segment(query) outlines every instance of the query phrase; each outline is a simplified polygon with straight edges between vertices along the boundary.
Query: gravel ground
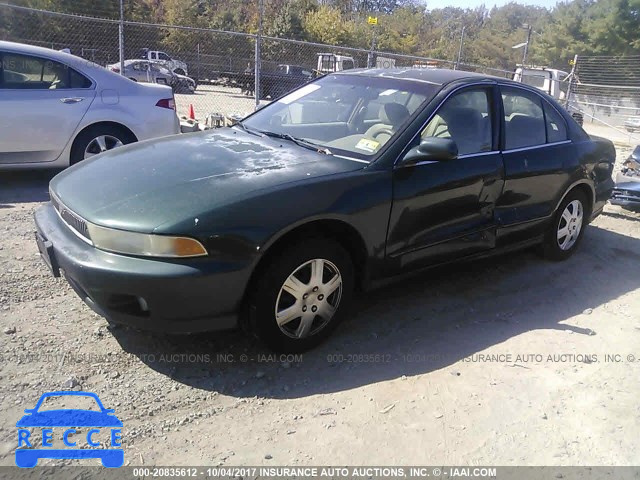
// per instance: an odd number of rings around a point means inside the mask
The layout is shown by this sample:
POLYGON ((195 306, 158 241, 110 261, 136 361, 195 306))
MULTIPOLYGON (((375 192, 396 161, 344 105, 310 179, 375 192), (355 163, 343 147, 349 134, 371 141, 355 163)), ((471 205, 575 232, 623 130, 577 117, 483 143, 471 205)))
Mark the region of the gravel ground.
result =
POLYGON ((39 258, 33 236, 33 211, 48 198, 47 184, 53 172, 21 172, 2 175, 0 186, 0 465, 13 465, 16 420, 46 391, 69 389, 95 391, 124 423, 125 465, 364 465, 368 464, 629 465, 640 464, 640 383, 640 215, 610 206, 588 229, 580 251, 565 263, 550 263, 527 251, 436 271, 359 297, 349 320, 322 347, 298 357, 277 357, 236 332, 191 336, 154 335, 124 328, 112 329, 80 301, 63 280, 52 278, 39 258))
MULTIPOLYGON (((194 94, 175 94, 177 112, 179 116, 189 116, 189 105, 193 105, 195 117, 203 122, 205 121, 207 115, 214 113, 221 113, 227 115, 236 115, 245 116, 255 110, 255 99, 242 93, 240 88, 217 85, 199 85, 194 94)), ((268 103, 266 100, 261 103, 268 103)))

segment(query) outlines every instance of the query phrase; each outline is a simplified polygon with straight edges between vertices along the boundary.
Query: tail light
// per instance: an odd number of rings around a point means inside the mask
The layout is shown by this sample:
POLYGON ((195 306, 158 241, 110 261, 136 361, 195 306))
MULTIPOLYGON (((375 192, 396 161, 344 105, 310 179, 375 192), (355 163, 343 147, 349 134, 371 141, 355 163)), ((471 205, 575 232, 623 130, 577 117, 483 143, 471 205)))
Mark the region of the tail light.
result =
POLYGON ((116 73, 120 73, 120 69, 117 67, 112 67, 111 70, 112 71, 116 73))
POLYGON ((157 102, 156 105, 158 107, 170 109, 175 111, 176 109, 175 101, 172 97, 167 99, 162 99, 157 102))

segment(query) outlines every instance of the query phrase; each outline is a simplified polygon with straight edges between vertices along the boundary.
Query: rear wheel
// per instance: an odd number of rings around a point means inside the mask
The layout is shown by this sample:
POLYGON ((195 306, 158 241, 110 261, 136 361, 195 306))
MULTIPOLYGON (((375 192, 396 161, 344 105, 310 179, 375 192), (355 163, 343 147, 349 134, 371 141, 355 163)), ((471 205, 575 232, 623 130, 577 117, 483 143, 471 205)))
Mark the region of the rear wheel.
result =
POLYGON ((251 288, 255 291, 250 293, 251 327, 256 335, 273 350, 285 352, 299 352, 312 348, 324 340, 337 326, 342 319, 351 301, 354 283, 353 267, 350 256, 337 242, 327 239, 313 239, 293 246, 269 261, 251 288))
POLYGON ((582 238, 584 230, 588 222, 587 215, 587 199, 583 192, 575 190, 567 195, 560 205, 555 215, 552 223, 546 233, 543 245, 544 256, 549 259, 558 261, 567 259, 575 252, 582 238))
POLYGON ((70 161, 72 165, 90 157, 135 141, 135 137, 124 128, 113 125, 96 125, 80 133, 75 140, 71 150, 70 161))

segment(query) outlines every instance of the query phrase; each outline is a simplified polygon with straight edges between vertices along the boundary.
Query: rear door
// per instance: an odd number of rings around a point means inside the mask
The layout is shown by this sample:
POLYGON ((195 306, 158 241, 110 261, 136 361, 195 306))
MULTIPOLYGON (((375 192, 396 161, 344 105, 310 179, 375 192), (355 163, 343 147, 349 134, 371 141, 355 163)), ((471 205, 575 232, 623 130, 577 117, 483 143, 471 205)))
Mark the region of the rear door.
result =
POLYGON ((485 85, 468 87, 458 91, 446 100, 422 131, 421 137, 451 138, 458 144, 458 159, 446 161, 429 161, 407 166, 397 165, 393 177, 393 204, 388 231, 387 254, 392 274, 414 269, 469 255, 493 248, 495 244, 495 229, 494 206, 503 189, 503 165, 498 146, 498 124, 495 109, 495 86, 485 85))
POLYGON ((2 58, 0 73, 0 109, 3 113, 0 117, 0 164, 18 163, 49 162, 57 159, 73 135, 78 125, 90 106, 95 96, 95 91, 92 81, 75 70, 62 63, 42 57, 0 51, 2 58))
POLYGON ((540 95, 527 89, 510 86, 500 86, 503 111, 504 138, 502 139, 505 170, 505 183, 504 192, 498 204, 497 213, 501 226, 507 228, 511 225, 528 223, 528 226, 517 227, 518 234, 524 239, 541 232, 543 226, 534 220, 543 220, 553 213, 560 191, 568 182, 568 174, 565 167, 573 154, 573 148, 567 136, 567 125, 562 116, 540 95))

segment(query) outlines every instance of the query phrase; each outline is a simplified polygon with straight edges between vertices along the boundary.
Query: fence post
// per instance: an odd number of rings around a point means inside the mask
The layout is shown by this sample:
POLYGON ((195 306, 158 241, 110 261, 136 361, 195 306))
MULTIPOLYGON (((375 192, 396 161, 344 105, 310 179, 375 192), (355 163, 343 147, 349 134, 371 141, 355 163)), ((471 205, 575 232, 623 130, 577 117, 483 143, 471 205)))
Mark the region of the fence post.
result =
POLYGON ((120 0, 120 10, 119 33, 119 54, 120 70, 120 74, 124 76, 125 75, 124 54, 124 0, 120 0))
POLYGON ((575 80, 575 73, 578 60, 578 55, 576 54, 573 61, 572 69, 569 75, 570 80, 569 85, 567 91, 565 102, 565 109, 569 112, 569 106, 571 98, 573 87, 575 80))
POLYGON ((461 59, 463 47, 464 37, 466 26, 467 25, 463 25, 462 27, 460 39, 459 48, 457 58, 457 60, 454 66, 454 70, 457 70, 459 67, 461 59))
POLYGON ((263 0, 259 0, 259 8, 258 31, 256 36, 254 68, 254 84, 255 106, 256 111, 259 108, 261 95, 260 93, 261 85, 260 79, 261 73, 261 46, 262 28, 264 4, 263 0))
POLYGON ((200 81, 201 79, 201 66, 200 47, 200 43, 198 43, 197 46, 197 79, 195 80, 200 81))

